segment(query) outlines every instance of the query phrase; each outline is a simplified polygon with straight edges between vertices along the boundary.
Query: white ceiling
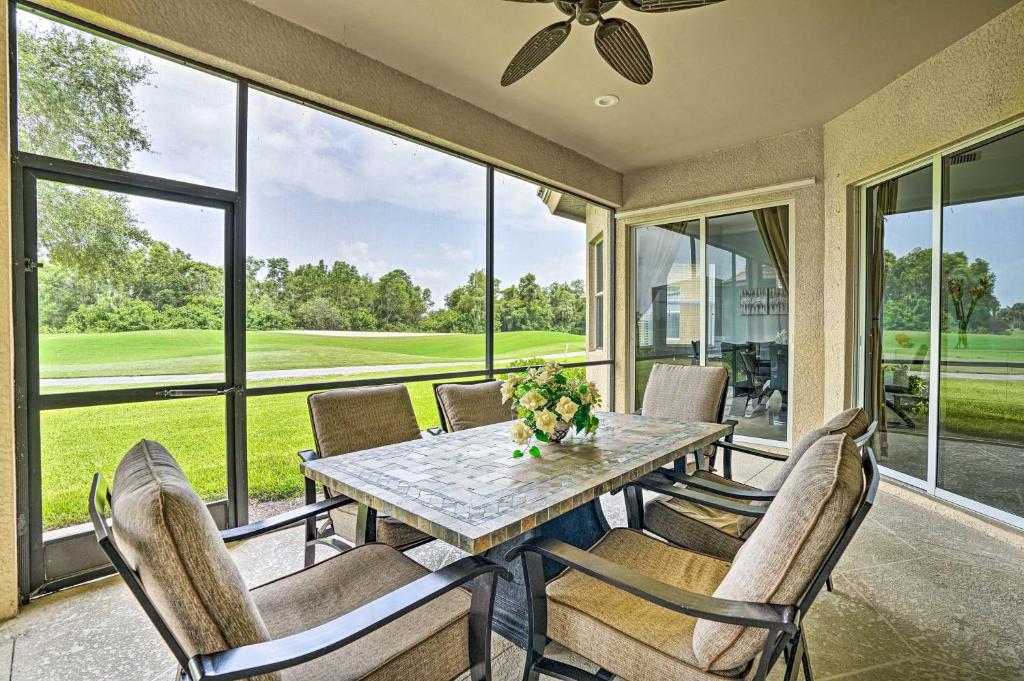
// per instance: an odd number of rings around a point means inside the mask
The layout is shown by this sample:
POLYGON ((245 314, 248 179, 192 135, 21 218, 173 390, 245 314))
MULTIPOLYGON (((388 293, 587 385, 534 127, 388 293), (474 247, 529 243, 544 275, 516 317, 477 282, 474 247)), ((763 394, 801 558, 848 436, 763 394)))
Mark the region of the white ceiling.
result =
POLYGON ((655 63, 655 79, 649 86, 636 86, 617 75, 599 58, 593 43, 592 29, 575 23, 567 42, 534 72, 507 89, 498 85, 503 69, 522 44, 540 28, 565 18, 553 5, 493 0, 248 0, 261 7, 585 155, 619 172, 629 171, 826 122, 1014 4, 1018 0, 730 0, 703 8, 658 15, 636 13, 620 5, 608 13, 635 23, 647 41, 655 63), (620 95, 622 103, 611 109, 596 108, 592 100, 605 93, 620 95))

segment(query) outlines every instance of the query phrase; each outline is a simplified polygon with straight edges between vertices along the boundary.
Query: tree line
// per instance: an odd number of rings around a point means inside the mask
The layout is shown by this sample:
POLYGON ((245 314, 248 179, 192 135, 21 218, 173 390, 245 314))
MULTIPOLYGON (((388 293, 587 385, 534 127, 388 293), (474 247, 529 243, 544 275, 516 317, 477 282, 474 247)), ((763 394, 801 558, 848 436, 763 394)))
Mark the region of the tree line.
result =
MULTIPOLYGON (((971 261, 963 251, 942 253, 943 298, 941 302, 942 328, 947 331, 962 330, 962 332, 1001 334, 1024 328, 1024 303, 1019 302, 1003 307, 994 293, 996 275, 987 261, 979 258, 971 261), (964 314, 964 302, 971 313, 964 314)), ((931 248, 915 248, 899 258, 889 251, 885 251, 885 287, 883 299, 883 315, 886 328, 907 331, 926 331, 930 328, 931 274, 931 248)))
MULTIPOLYGON (((59 249, 48 250, 46 262, 39 274, 39 324, 42 333, 118 332, 163 329, 221 329, 224 321, 224 269, 194 259, 190 254, 149 237, 135 222, 135 215, 126 207, 116 215, 134 232, 134 245, 83 257, 79 251, 59 249)), ((417 285, 406 271, 397 268, 375 279, 346 262, 303 264, 292 267, 286 258, 248 259, 246 271, 247 292, 246 323, 249 330, 277 330, 300 329, 372 331, 415 331, 441 333, 484 333, 486 284, 483 270, 471 272, 466 283, 445 296, 444 306, 435 310, 430 289, 417 285)), ((495 282, 495 331, 550 330, 583 335, 585 331, 585 294, 582 280, 541 286, 530 272, 506 288, 495 282)), ((68 189, 60 188, 54 195, 41 198, 40 216, 51 218, 50 201, 66 202, 68 189)), ((101 216, 64 216, 76 223, 101 216)), ((88 198, 79 197, 69 203, 88 205, 88 198)), ((94 222, 92 232, 102 231, 102 226, 94 222)))

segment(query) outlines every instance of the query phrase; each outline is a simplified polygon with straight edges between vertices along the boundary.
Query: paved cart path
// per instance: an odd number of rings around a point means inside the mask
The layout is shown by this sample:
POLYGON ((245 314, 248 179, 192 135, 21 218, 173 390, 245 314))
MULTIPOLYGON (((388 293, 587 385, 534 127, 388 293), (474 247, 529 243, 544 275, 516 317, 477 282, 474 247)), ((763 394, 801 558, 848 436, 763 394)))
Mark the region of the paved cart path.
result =
MULTIPOLYGON (((461 362, 445 362, 305 368, 256 371, 249 371, 246 378, 250 381, 257 381, 293 378, 297 379, 318 378, 329 376, 348 376, 369 373, 377 373, 397 371, 412 371, 416 372, 457 367, 472 367, 478 363, 482 368, 483 362, 463 361, 461 362)), ((224 380, 224 373, 205 373, 203 374, 183 374, 55 378, 44 378, 40 380, 41 389, 64 388, 86 386, 103 386, 152 385, 175 385, 201 383, 216 383, 224 380)), ((580 356, 581 352, 540 355, 546 359, 558 359, 580 356)), ((512 360, 498 360, 495 366, 504 366, 512 360)))

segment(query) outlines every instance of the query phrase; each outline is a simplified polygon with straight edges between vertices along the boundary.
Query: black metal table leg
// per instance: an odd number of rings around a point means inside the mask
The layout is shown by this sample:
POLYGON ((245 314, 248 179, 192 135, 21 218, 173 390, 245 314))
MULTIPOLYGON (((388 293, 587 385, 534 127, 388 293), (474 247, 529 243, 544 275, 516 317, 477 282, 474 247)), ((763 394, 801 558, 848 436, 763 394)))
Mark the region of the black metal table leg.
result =
MULTIPOLYGON (((509 564, 504 555, 512 548, 529 539, 540 536, 550 536, 584 549, 590 548, 608 531, 609 526, 601 508, 599 498, 585 505, 551 520, 498 546, 488 550, 483 555, 509 570, 514 578, 510 581, 500 580, 496 588, 493 627, 495 631, 522 648, 527 649, 529 645, 529 625, 528 598, 521 560, 517 558, 509 564)), ((559 565, 544 558, 543 571, 545 581, 550 581, 562 571, 559 565)))

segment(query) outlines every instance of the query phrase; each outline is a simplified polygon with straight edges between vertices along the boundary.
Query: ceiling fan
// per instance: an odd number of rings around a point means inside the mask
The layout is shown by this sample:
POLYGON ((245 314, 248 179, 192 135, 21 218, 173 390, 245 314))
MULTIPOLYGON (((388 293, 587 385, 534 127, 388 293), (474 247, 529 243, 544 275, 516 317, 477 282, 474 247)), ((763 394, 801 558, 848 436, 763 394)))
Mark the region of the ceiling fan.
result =
POLYGON ((595 42, 598 52, 613 69, 632 82, 643 85, 650 83, 653 77, 653 65, 649 51, 636 27, 627 21, 616 18, 605 19, 602 15, 621 2, 630 9, 647 13, 659 13, 690 9, 716 3, 724 0, 505 0, 523 3, 552 3, 570 18, 542 29, 522 47, 505 70, 501 80, 501 86, 509 86, 525 76, 538 66, 560 46, 569 35, 574 20, 585 26, 596 25, 595 42))

